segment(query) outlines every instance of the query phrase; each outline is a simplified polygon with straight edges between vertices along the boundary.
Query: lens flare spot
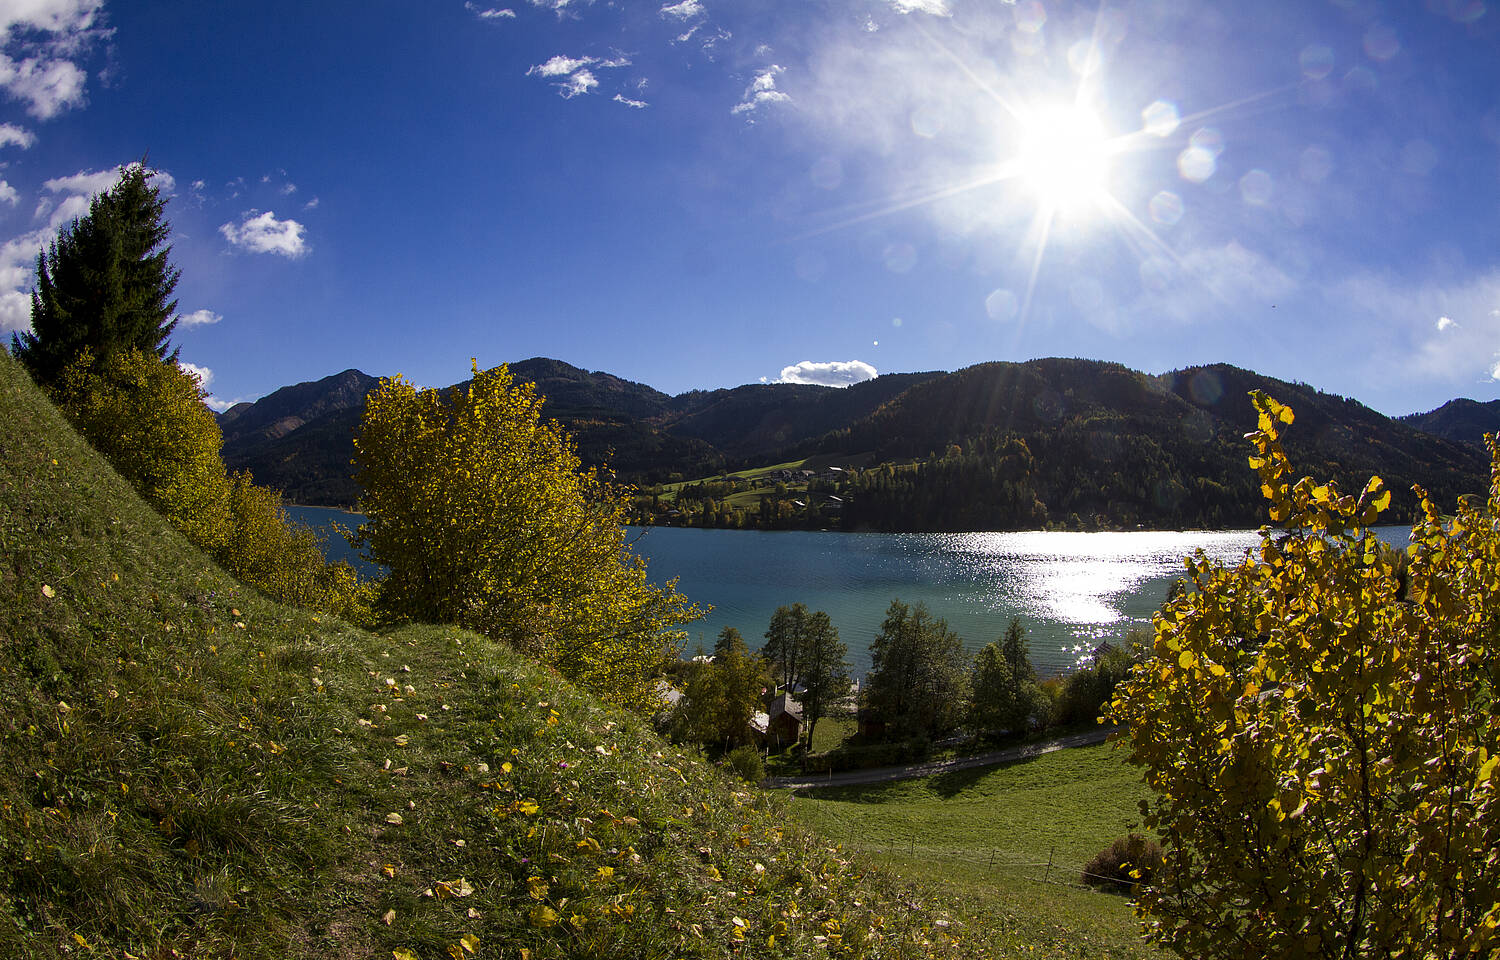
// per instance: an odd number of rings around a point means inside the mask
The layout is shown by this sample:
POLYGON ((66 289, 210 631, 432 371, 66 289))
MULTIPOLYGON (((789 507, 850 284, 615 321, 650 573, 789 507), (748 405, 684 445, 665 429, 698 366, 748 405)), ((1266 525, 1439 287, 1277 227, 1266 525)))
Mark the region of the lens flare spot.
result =
POLYGON ((985 300, 985 310, 990 319, 997 322, 1008 322, 1014 319, 1019 311, 1019 301, 1015 294, 1008 289, 1000 288, 990 293, 985 300))
POLYGON ((1366 31, 1363 38, 1363 50, 1370 59, 1380 62, 1386 62, 1397 56, 1402 48, 1394 28, 1382 23, 1374 23, 1366 31))
POLYGON ((1180 196, 1170 191, 1163 190, 1157 193, 1149 202, 1148 207, 1150 215, 1155 222, 1164 226, 1173 226, 1180 221, 1185 211, 1184 204, 1180 196))
POLYGON ((1175 132, 1180 122, 1179 110, 1173 102, 1157 99, 1142 111, 1143 128, 1146 133, 1160 137, 1166 137, 1175 132))
POLYGON ((1210 152, 1200 147, 1190 147, 1179 154, 1177 164, 1180 176, 1193 183, 1202 183, 1211 178, 1216 171, 1216 157, 1210 152))
POLYGON ((1270 174, 1260 169, 1252 169, 1240 178, 1239 187, 1242 199, 1245 203, 1255 206, 1263 206, 1270 202, 1273 190, 1273 183, 1270 174))
POLYGON ((1309 45, 1300 52, 1299 59, 1299 65, 1304 78, 1310 80, 1322 80, 1328 77, 1334 66, 1334 55, 1332 49, 1324 45, 1309 45))
POLYGON ((1307 147, 1302 153, 1299 160, 1299 175, 1306 183, 1320 183, 1327 179, 1333 169, 1333 158, 1330 152, 1325 148, 1316 145, 1307 147))
POLYGON ((1047 17, 1045 6, 1040 0, 1023 0, 1015 4, 1013 12, 1014 21, 1019 31, 1035 34, 1041 32, 1044 27, 1047 17))
POLYGON ((894 273, 907 273, 914 267, 917 261, 917 251, 912 244, 903 242, 889 244, 883 251, 883 259, 886 269, 894 273))

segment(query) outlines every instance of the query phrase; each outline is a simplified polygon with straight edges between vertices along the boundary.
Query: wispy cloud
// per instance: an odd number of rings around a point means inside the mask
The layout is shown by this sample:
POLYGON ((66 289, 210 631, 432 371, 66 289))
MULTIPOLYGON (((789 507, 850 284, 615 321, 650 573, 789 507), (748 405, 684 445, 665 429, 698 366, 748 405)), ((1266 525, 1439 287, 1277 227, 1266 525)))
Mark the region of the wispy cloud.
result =
POLYGON ((617 102, 629 107, 639 109, 645 108, 650 105, 645 101, 627 98, 621 94, 617 93, 612 97, 612 102, 617 102))
POLYGON ((18 146, 23 149, 28 149, 35 144, 36 137, 32 132, 10 123, 0 124, 0 147, 13 146, 18 146))
POLYGON ((623 55, 607 59, 592 56, 572 57, 564 55, 555 55, 544 62, 528 68, 526 75, 555 80, 554 86, 565 100, 591 92, 601 84, 593 69, 616 69, 631 65, 631 60, 623 55))
POLYGON ((705 10, 703 4, 697 0, 682 0, 680 2, 663 6, 660 10, 661 16, 685 22, 704 14, 705 10))
POLYGON ((582 68, 598 62, 596 57, 588 57, 574 58, 563 55, 555 55, 543 63, 529 68, 526 75, 550 78, 569 75, 582 68))
POLYGON ((531 6, 552 10, 560 17, 571 15, 575 15, 579 7, 590 5, 593 0, 530 0, 531 6))
POLYGON ((466 2, 463 6, 482 20, 493 21, 501 19, 513 19, 517 17, 513 9, 506 8, 485 8, 472 2, 466 2))
POLYGON ((945 0, 890 0, 891 6, 902 15, 918 12, 941 17, 951 17, 952 13, 945 0))
POLYGON ((308 250, 304 236, 304 225, 292 219, 278 220, 272 211, 261 213, 251 211, 242 217, 240 223, 226 223, 220 226, 220 232, 230 244, 250 252, 275 254, 291 258, 302 257, 308 250))
POLYGON ((1365 355, 1383 378, 1449 382, 1453 391, 1481 381, 1495 380, 1500 357, 1500 267, 1487 272, 1454 282, 1427 281, 1412 283, 1393 276, 1361 272, 1329 287, 1330 307, 1347 316, 1355 329, 1386 332, 1365 344, 1365 355))
POLYGON ((843 361, 804 361, 783 368, 776 382, 783 383, 806 384, 836 387, 845 387, 879 376, 876 368, 862 360, 843 361))
POLYGON ((223 316, 208 309, 200 309, 190 313, 184 314, 179 317, 178 329, 185 329, 216 324, 222 321, 223 316))
POLYGON ((13 207, 17 205, 19 201, 19 195, 15 188, 4 180, 0 180, 0 202, 9 204, 13 207))
POLYGON ((772 64, 757 74, 752 82, 746 89, 741 101, 731 109, 731 113, 736 115, 751 114, 766 104, 791 101, 789 95, 777 89, 777 77, 785 72, 784 68, 776 64, 772 64))

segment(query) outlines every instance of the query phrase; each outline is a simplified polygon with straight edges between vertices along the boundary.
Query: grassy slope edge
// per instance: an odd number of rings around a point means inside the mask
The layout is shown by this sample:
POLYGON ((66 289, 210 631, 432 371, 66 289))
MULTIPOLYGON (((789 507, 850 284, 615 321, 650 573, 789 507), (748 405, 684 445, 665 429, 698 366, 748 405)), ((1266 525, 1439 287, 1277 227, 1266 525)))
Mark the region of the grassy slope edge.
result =
POLYGON ((228 577, 166 525, 67 425, 14 361, 0 355, 0 699, 0 956, 383 957, 496 956, 668 956, 982 955, 1016 946, 1004 930, 970 925, 911 889, 881 878, 792 822, 781 799, 734 787, 718 771, 667 746, 633 717, 608 708, 501 645, 449 628, 422 625, 376 634, 270 602, 228 577))

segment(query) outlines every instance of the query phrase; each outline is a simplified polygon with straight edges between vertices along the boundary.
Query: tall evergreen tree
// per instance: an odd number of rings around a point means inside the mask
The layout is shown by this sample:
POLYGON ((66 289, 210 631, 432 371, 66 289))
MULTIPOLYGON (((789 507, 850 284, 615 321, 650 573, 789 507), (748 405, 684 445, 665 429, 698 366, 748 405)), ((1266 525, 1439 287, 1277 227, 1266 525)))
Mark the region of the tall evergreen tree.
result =
POLYGON ((168 340, 175 327, 177 301, 171 298, 180 274, 168 261, 170 225, 163 218, 165 202, 143 162, 125 166, 116 185, 92 198, 88 212, 70 223, 38 257, 32 301, 31 331, 13 335, 11 349, 41 384, 52 385, 65 367, 87 349, 101 362, 122 351, 137 350, 164 360, 176 358, 175 352, 168 356, 168 340))

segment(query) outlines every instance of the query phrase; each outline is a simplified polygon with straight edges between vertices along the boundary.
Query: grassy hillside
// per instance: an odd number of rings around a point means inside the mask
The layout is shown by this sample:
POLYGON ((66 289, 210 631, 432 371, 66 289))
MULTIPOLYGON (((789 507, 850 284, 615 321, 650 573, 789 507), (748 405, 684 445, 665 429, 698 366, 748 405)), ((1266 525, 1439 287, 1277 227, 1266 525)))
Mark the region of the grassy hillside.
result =
POLYGON ((1136 937, 1137 924, 1126 898, 1079 887, 1081 866, 1139 819, 1136 804, 1149 794, 1137 775, 1111 746, 1054 752, 1005 767, 962 771, 938 777, 874 786, 813 791, 794 802, 794 811, 825 835, 867 853, 888 869, 929 886, 946 889, 970 915, 1045 956, 1146 957, 1160 955, 1136 937))
POLYGON ((630 716, 603 707, 548 672, 481 637, 431 625, 374 634, 271 603, 227 577, 160 520, 67 426, 14 362, 0 355, 0 699, 0 957, 264 957, 661 956, 985 955, 1016 945, 990 928, 950 922, 946 908, 883 878, 788 819, 784 803, 729 782, 719 771, 674 751, 630 716))

